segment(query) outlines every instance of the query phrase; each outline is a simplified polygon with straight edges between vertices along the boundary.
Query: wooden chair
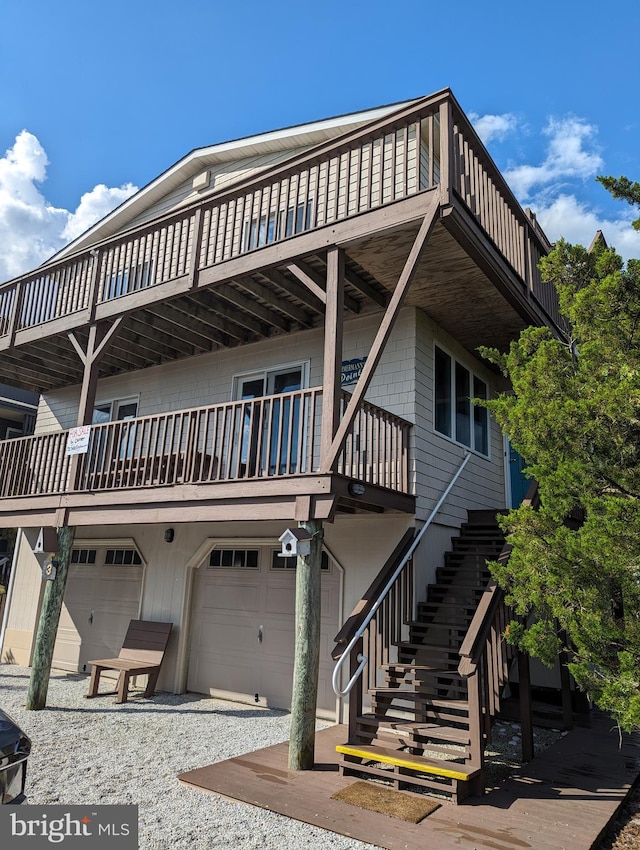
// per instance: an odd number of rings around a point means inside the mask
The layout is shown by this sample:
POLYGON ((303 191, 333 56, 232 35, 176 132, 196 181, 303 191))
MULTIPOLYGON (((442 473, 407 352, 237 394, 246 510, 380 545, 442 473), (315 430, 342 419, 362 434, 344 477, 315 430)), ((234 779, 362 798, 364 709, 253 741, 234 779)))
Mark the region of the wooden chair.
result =
POLYGON ((172 627, 171 623, 136 620, 131 620, 121 649, 117 658, 95 660, 88 662, 92 668, 87 698, 117 694, 116 703, 127 702, 130 677, 139 675, 148 674, 148 681, 143 696, 148 699, 153 696, 172 627), (104 670, 120 670, 117 689, 113 691, 98 693, 101 674, 104 670))

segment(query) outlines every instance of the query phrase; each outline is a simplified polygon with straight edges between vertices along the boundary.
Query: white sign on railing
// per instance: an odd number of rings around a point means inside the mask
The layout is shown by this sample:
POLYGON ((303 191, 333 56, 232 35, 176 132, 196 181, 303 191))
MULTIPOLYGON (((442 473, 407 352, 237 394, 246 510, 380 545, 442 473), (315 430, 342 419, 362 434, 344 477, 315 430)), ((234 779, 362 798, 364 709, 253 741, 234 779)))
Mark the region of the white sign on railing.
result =
POLYGON ((66 449, 65 454, 68 455, 87 454, 91 429, 90 424, 69 429, 66 449))

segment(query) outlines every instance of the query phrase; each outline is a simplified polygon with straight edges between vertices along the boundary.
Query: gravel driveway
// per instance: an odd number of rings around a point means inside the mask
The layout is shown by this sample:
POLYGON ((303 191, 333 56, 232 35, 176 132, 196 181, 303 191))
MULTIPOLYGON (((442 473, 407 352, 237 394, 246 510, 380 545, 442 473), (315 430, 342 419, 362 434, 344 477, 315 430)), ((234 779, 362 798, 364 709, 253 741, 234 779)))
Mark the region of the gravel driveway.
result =
POLYGON ((177 781, 176 774, 286 740, 289 735, 289 713, 191 695, 158 694, 151 700, 135 700, 116 706, 111 697, 86 701, 87 676, 54 672, 50 681, 47 709, 39 712, 24 711, 29 668, 0 664, 0 705, 32 739, 33 748, 29 763, 27 787, 28 803, 95 804, 132 803, 139 804, 140 850, 177 848, 245 850, 252 848, 308 848, 312 850, 364 850, 370 846, 258 808, 187 788, 177 781))

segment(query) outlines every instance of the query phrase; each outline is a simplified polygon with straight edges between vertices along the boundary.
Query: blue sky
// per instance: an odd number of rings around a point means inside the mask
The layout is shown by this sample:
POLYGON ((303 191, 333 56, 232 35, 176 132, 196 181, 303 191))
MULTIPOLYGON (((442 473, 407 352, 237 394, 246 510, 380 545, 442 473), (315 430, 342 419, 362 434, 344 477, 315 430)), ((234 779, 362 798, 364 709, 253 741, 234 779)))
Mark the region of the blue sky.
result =
POLYGON ((523 203, 535 209, 550 237, 589 242, 598 226, 625 256, 640 256, 640 235, 630 230, 631 208, 610 198, 594 179, 599 172, 640 179, 640 4, 635 0, 614 0, 606 6, 593 0, 539 0, 534 4, 469 0, 450 4, 413 0, 325 0, 321 5, 290 2, 205 2, 201 0, 111 0, 106 5, 75 0, 13 0, 0 11, 0 274, 2 280, 33 267, 193 148, 272 129, 408 99, 450 86, 465 112, 472 116, 492 155, 523 203))

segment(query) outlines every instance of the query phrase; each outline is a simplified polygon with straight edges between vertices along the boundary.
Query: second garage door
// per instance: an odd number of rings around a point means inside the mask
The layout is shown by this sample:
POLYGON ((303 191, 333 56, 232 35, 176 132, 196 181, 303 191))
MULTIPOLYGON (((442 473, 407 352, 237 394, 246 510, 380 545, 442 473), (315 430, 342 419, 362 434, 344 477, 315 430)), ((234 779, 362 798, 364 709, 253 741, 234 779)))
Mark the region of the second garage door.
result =
MULTIPOLYGON (((271 547, 217 546, 197 573, 194 587, 193 600, 188 690, 286 709, 290 707, 294 656, 295 560, 279 558, 271 547)), ((334 636, 339 629, 339 576, 337 570, 325 556, 323 560, 321 606, 321 641, 318 707, 324 715, 335 716, 336 699, 331 686, 332 662, 330 656, 334 636)))
POLYGON ((53 666, 57 668, 72 671, 85 671, 89 660, 118 656, 130 620, 138 617, 144 565, 135 547, 95 548, 74 548, 54 650, 53 666))

